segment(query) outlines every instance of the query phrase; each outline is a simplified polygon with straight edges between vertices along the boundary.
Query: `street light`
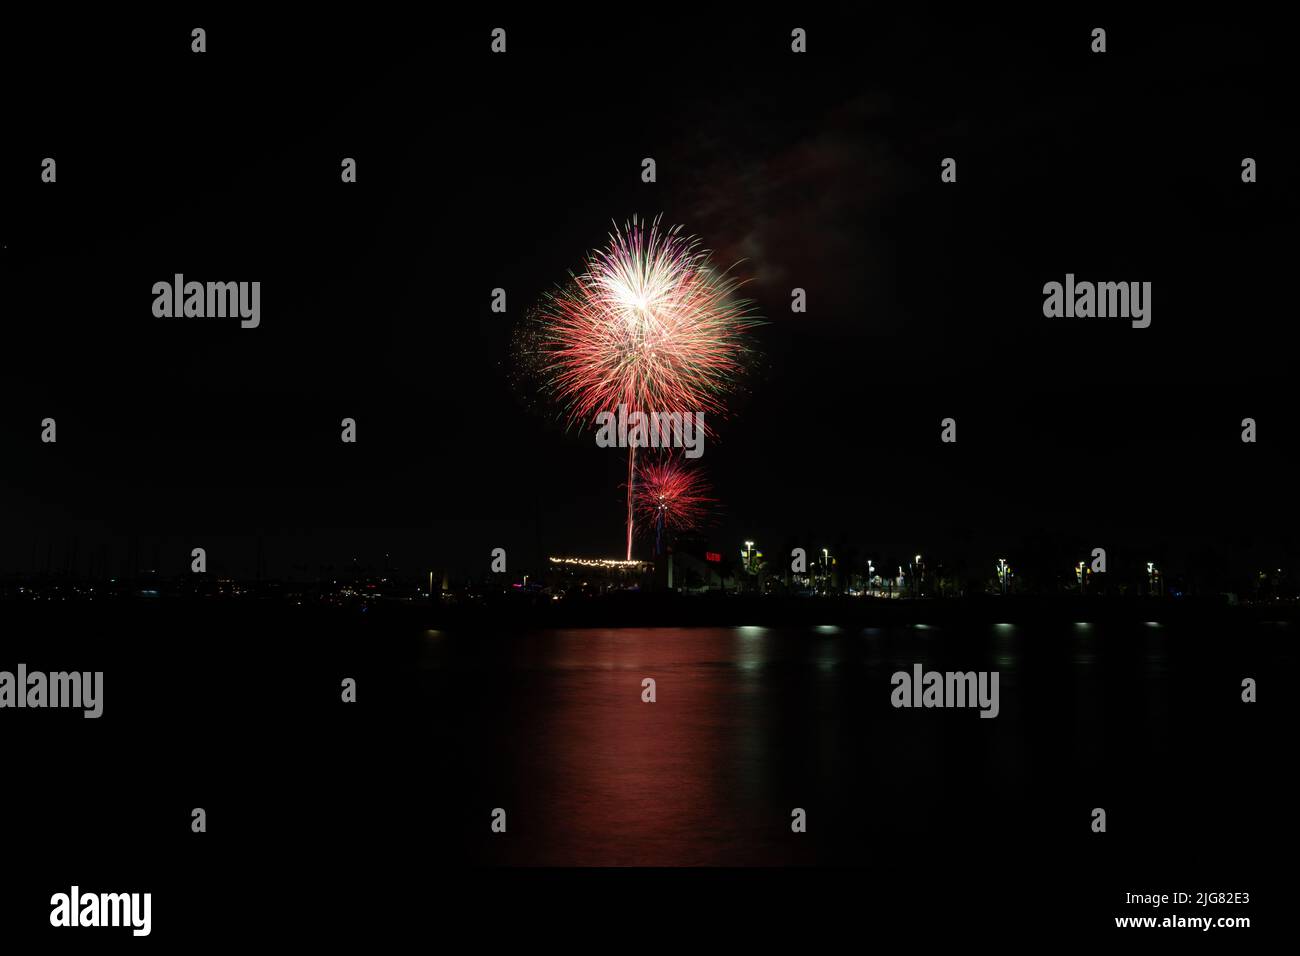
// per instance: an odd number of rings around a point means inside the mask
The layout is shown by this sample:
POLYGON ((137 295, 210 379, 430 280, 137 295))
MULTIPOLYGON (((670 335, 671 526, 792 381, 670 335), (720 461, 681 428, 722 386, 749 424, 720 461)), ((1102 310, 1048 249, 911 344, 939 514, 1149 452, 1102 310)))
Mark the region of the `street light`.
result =
POLYGON ((1000 582, 1002 594, 1007 595, 1009 566, 1006 558, 998 558, 998 577, 1000 582))

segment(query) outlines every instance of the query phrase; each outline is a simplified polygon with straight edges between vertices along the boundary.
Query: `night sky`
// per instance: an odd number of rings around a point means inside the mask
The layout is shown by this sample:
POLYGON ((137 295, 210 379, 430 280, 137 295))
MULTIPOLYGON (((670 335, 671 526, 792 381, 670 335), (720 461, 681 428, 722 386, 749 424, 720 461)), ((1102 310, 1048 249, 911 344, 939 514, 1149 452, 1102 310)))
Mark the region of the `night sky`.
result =
POLYGON ((0 36, 7 100, 0 174, 0 305, 5 331, 0 389, 0 573, 62 568, 69 550, 122 571, 131 549, 177 574, 201 545, 218 573, 254 574, 260 539, 268 575, 306 574, 347 561, 485 572, 491 548, 506 547, 520 571, 546 554, 621 556, 626 457, 537 414, 509 382, 511 323, 633 213, 681 224, 742 274, 766 324, 757 334, 765 360, 701 461, 724 508, 709 537, 720 549, 849 546, 887 558, 922 551, 978 564, 1046 539, 1081 552, 1099 545, 1158 555, 1169 565, 1296 561, 1294 304, 1287 290, 1295 255, 1294 123, 1284 39, 1220 21, 1154 27, 1117 17, 1089 20, 813 20, 796 13, 712 21, 682 16, 577 29, 519 19, 449 19, 441 28, 359 27, 324 15, 289 27, 206 17, 125 27, 70 21, 0 36), (1082 279, 1153 282, 1153 325, 1044 319, 1041 286, 1070 272, 1082 279), (151 285, 178 272, 195 281, 262 281, 262 324, 153 318, 151 285), (809 54, 789 53, 791 26, 809 30, 809 54), (508 55, 489 54, 489 30, 508 28, 508 55), (1109 52, 1090 54, 1089 31, 1106 26, 1109 52), (957 445, 939 443, 942 417, 958 419, 957 445), (339 183, 342 157, 358 160, 358 184, 339 183), (357 418, 358 444, 338 441, 343 416, 357 418), (790 288, 807 289, 809 312, 790 313, 790 288), (1259 421, 1258 445, 1239 441, 1244 416, 1259 421), (208 53, 192 55, 189 30, 207 28, 208 53), (58 444, 39 442, 43 417, 58 419, 58 444), (1258 159, 1259 183, 1241 183, 1242 157, 1258 159), (958 159, 958 183, 939 182, 943 157, 958 159), (58 183, 40 183, 42 157, 58 160, 58 183), (508 314, 489 311, 492 288, 507 289, 508 314), (644 156, 657 159, 658 183, 640 182, 644 156))

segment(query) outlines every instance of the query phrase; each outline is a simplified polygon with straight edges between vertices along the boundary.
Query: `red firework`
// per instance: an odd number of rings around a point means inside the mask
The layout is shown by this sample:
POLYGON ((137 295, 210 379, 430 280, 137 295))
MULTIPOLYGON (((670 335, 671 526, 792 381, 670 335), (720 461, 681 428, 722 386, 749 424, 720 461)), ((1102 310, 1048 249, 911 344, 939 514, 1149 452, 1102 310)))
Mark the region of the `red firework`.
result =
POLYGON ((637 468, 634 500, 637 514, 645 524, 654 526, 658 535, 664 530, 682 531, 697 529, 707 517, 714 499, 709 496, 710 486, 700 474, 684 465, 680 459, 670 457, 660 461, 644 462, 637 468))

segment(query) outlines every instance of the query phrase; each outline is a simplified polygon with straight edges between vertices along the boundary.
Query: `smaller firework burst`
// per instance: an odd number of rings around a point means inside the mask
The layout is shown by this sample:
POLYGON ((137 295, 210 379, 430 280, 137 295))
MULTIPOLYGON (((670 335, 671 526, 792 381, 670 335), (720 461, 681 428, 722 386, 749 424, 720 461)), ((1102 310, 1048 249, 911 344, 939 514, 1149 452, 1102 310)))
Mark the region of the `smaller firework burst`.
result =
POLYGON ((647 461, 637 466, 634 493, 635 507, 643 527, 653 528, 656 555, 663 552, 665 532, 695 530, 708 518, 714 499, 709 496, 711 490, 706 480, 676 457, 669 457, 658 461, 647 461))

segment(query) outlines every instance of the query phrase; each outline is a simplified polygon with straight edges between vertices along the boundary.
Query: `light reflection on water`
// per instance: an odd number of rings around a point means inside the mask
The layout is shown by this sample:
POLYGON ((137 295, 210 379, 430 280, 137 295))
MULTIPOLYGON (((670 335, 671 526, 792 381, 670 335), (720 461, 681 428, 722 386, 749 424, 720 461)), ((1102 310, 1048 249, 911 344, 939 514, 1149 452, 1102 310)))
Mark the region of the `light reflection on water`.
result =
POLYGON ((846 844, 924 831, 944 816, 945 794, 980 786, 981 799, 1016 801, 1033 791, 1036 761, 1051 752, 1050 766, 1089 767, 1101 758, 1096 740, 1110 703, 1140 700, 1138 739, 1163 739, 1169 714, 1163 687, 1169 628, 1118 633, 1107 625, 1066 624, 1052 629, 1002 624, 977 627, 769 628, 620 628, 540 632, 492 640, 447 633, 425 644, 424 674, 446 709, 431 718, 451 722, 469 774, 488 806, 516 804, 511 840, 484 843, 481 856, 490 862, 566 865, 665 865, 842 862, 846 844), (934 670, 999 670, 1000 716, 983 721, 975 709, 897 709, 890 706, 891 674, 917 663, 934 670), (1138 688, 1130 695, 1102 685, 1099 662, 1134 645, 1142 665, 1135 670, 1118 658, 1111 672, 1138 688), (788 821, 794 806, 827 823, 792 841, 788 821), (655 680, 655 702, 641 700, 646 677, 655 680), (883 804, 893 809, 882 817, 861 809, 883 804))

